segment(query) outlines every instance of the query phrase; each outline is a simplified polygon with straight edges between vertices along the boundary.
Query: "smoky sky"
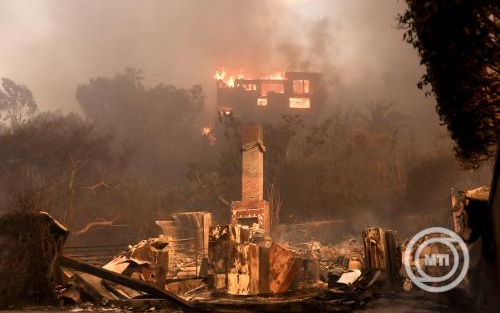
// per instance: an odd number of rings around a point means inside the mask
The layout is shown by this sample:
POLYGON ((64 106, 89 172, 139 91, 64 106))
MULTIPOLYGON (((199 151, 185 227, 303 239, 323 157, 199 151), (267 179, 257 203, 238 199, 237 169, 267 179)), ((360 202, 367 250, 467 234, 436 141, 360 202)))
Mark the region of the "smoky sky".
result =
POLYGON ((96 76, 111 76, 127 67, 143 69, 146 85, 153 85, 161 82, 178 86, 204 84, 209 102, 213 100, 214 87, 213 76, 215 70, 223 67, 228 71, 242 71, 249 75, 258 76, 281 70, 315 70, 324 74, 332 90, 330 104, 361 110, 370 101, 383 99, 397 104, 397 109, 411 116, 411 123, 422 146, 437 131, 439 123, 434 110, 434 100, 415 87, 423 72, 418 56, 411 46, 402 41, 402 31, 397 29, 396 15, 404 10, 404 2, 393 0, 174 0, 167 1, 147 0, 138 1, 120 0, 48 0, 40 1, 18 0, 2 0, 0 4, 0 77, 7 77, 27 86, 32 90, 42 109, 60 109, 64 111, 79 111, 74 95, 76 86, 96 76))

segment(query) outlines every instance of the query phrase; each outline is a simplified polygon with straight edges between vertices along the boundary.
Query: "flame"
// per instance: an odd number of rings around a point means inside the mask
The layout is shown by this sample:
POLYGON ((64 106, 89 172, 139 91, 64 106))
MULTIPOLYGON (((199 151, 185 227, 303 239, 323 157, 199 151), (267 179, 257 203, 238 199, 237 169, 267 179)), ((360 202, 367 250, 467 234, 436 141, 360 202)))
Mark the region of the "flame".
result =
POLYGON ((224 69, 220 70, 222 71, 216 71, 215 75, 214 76, 215 79, 218 80, 224 80, 224 79, 226 75, 226 73, 224 69))
POLYGON ((203 127, 202 130, 202 136, 206 136, 208 141, 211 146, 214 146, 216 143, 216 137, 214 133, 213 132, 211 127, 203 127))
POLYGON ((244 74, 228 75, 226 71, 223 69, 216 71, 214 78, 219 81, 221 81, 226 85, 230 87, 234 87, 234 83, 236 79, 242 79, 244 78, 244 74))
MULTIPOLYGON (((223 68, 221 69, 216 71, 213 77, 218 81, 222 82, 229 87, 234 87, 236 78, 237 79, 242 79, 246 77, 245 74, 240 73, 234 74, 229 74, 223 68)), ((260 79, 281 80, 285 80, 284 72, 282 71, 277 71, 260 79)))
POLYGON ((271 74, 265 77, 264 78, 264 79, 279 80, 285 80, 285 77, 283 72, 282 71, 278 71, 276 72, 271 74))

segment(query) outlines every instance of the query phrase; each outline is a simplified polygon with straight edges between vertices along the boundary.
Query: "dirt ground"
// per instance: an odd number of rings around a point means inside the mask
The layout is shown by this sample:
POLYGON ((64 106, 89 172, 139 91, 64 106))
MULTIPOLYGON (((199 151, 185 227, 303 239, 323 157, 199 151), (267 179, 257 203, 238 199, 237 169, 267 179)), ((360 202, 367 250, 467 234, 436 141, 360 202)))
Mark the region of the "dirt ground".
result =
MULTIPOLYGON (((364 309, 352 311, 352 313, 469 313, 473 313, 470 309, 464 308, 451 308, 447 302, 446 297, 439 294, 432 294, 423 292, 421 293, 416 293, 393 295, 385 295, 369 302, 364 309)), ((144 308, 144 310, 135 310, 131 311, 108 307, 109 308, 99 308, 95 309, 89 308, 85 308, 85 306, 68 308, 67 310, 51 307, 39 307, 27 307, 23 310, 8 310, 3 312, 16 313, 59 313, 100 312, 168 312, 165 310, 157 310, 154 308, 144 308)), ((234 313, 241 312, 235 310, 234 313)))

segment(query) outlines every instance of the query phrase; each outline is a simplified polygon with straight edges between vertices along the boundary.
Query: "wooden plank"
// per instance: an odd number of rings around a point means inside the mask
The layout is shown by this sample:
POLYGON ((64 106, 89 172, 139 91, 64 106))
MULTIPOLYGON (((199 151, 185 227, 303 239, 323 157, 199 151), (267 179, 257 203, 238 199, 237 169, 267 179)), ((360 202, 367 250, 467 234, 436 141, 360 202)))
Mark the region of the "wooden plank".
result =
POLYGON ((387 268, 385 240, 385 233, 383 229, 379 227, 372 227, 364 230, 363 235, 364 244, 365 250, 365 257, 367 262, 368 268, 375 270, 379 270, 385 272, 387 268))
POLYGON ((270 277, 270 247, 259 246, 258 250, 259 262, 258 267, 259 265, 259 293, 270 293, 269 285, 270 277))
POLYGON ((250 282, 249 293, 255 295, 260 293, 259 287, 260 283, 259 276, 259 246, 253 244, 249 244, 248 253, 248 271, 250 278, 250 282))
POLYGON ((65 256, 60 256, 59 259, 60 265, 78 271, 90 274, 97 277, 140 291, 147 293, 153 297, 168 300, 184 309, 192 309, 192 305, 174 294, 142 281, 98 267, 93 266, 65 256))
POLYGON ((399 241, 397 236, 397 232, 390 230, 385 231, 385 242, 387 257, 387 276, 392 288, 397 290, 401 290, 402 284, 401 277, 399 273, 401 268, 401 259, 400 246, 399 241))

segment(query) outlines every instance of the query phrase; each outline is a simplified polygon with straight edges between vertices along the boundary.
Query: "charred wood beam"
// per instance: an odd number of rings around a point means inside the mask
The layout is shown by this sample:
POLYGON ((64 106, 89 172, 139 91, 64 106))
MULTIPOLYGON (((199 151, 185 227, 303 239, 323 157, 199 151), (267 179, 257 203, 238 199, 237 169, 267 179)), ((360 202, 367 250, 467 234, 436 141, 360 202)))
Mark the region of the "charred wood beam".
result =
POLYGON ((168 300, 177 305, 182 309, 187 309, 192 310, 193 306, 188 302, 169 292, 161 289, 155 286, 139 280, 101 268, 93 266, 65 256, 59 256, 59 265, 78 271, 90 274, 97 277, 146 293, 156 298, 168 300))

